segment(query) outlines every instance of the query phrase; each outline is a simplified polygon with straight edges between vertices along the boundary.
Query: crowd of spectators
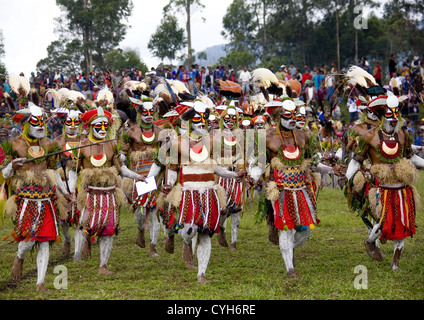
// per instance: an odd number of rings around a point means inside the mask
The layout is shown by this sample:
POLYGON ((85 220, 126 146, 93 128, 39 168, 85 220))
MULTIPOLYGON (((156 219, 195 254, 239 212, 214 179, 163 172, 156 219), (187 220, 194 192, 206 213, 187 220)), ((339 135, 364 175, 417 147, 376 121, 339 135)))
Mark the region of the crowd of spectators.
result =
MULTIPOLYGON (((151 69, 144 73, 136 68, 117 70, 113 73, 100 71, 87 74, 64 74, 58 69, 53 72, 43 71, 32 72, 28 77, 31 87, 35 89, 44 100, 44 105, 50 110, 53 106, 52 96, 46 93, 48 89, 53 88, 58 89, 63 87, 81 92, 90 100, 95 100, 98 91, 106 86, 114 93, 115 101, 119 101, 124 83, 131 80, 137 81, 148 80, 153 90, 160 78, 181 80, 193 95, 206 94, 215 101, 219 101, 219 80, 230 81, 240 84, 242 91, 241 100, 252 94, 258 93, 258 88, 253 86, 251 79, 251 70, 246 65, 235 69, 230 65, 202 66, 193 63, 188 69, 182 65, 177 67, 161 66, 151 69)), ((328 68, 325 64, 311 67, 305 63, 301 69, 292 63, 287 65, 273 66, 268 67, 281 81, 298 80, 301 85, 301 93, 300 97, 321 119, 325 116, 339 120, 343 117, 341 108, 346 108, 349 115, 349 120, 351 124, 359 118, 359 110, 354 102, 356 98, 355 93, 347 97, 341 97, 336 90, 340 74, 347 69, 338 70, 334 60, 328 68)), ((419 113, 423 100, 424 61, 415 56, 411 63, 408 59, 403 59, 400 65, 396 60, 395 55, 391 55, 387 75, 382 69, 378 60, 372 67, 365 56, 357 64, 373 75, 379 84, 398 95, 406 95, 408 98, 401 111, 410 129, 418 138, 422 133, 418 127, 420 123, 419 113)), ((6 79, 0 81, 0 119, 11 113, 2 94, 5 90, 14 98, 6 79)), ((54 134, 60 134, 60 125, 52 116, 49 125, 49 130, 54 134)))

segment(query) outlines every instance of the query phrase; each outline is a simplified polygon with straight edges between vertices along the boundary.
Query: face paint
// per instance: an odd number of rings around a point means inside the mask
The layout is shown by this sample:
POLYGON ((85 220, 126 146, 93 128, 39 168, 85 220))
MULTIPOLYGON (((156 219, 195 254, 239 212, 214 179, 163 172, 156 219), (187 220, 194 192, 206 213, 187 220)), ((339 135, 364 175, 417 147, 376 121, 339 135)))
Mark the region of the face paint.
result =
POLYGON ((296 116, 295 111, 293 111, 285 110, 282 116, 281 117, 281 124, 285 129, 292 130, 296 128, 296 116))
POLYGON ((224 116, 223 121, 224 127, 231 130, 235 128, 237 121, 237 116, 235 115, 228 114, 224 116))
POLYGON ((146 109, 143 107, 142 106, 141 115, 141 120, 145 123, 149 123, 149 124, 153 122, 153 117, 154 113, 153 109, 146 109))
POLYGON ((296 115, 296 121, 297 125, 299 128, 303 128, 306 122, 306 116, 300 113, 296 115))
POLYGON ((198 133, 203 134, 206 129, 206 121, 204 113, 196 113, 196 114, 192 119, 192 130, 197 132, 198 133))
POLYGON ((396 106, 395 108, 388 108, 385 114, 385 121, 389 123, 391 127, 395 128, 397 125, 399 121, 399 110, 396 106))
POLYGON ((108 122, 103 122, 100 122, 93 125, 93 136, 97 139, 102 140, 106 138, 108 126, 108 122))
POLYGON ((31 137, 39 139, 43 138, 45 134, 44 121, 42 117, 40 116, 31 116, 29 122, 30 125, 29 134, 31 137))
POLYGON ((65 122, 64 126, 66 135, 70 138, 75 138, 78 136, 79 132, 80 120, 77 118, 72 118, 68 117, 65 122))
POLYGON ((368 119, 372 120, 373 121, 377 121, 378 119, 378 118, 372 111, 368 110, 367 115, 368 119))

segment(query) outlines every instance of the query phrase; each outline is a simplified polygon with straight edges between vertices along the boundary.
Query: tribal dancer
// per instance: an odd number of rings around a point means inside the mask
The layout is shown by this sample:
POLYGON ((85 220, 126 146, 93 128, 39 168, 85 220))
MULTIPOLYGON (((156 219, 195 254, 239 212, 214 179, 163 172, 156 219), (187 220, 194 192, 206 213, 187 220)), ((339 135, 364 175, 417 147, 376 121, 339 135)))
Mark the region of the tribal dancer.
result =
MULTIPOLYGON (((272 205, 274 216, 274 227, 279 230, 279 245, 287 270, 287 277, 296 277, 294 266, 294 249, 305 242, 319 221, 316 216, 316 196, 314 191, 316 187, 315 182, 309 169, 308 138, 304 130, 296 129, 296 104, 290 97, 284 97, 280 103, 280 106, 271 112, 276 128, 270 128, 266 138, 266 145, 271 172, 270 179, 266 186, 266 196, 272 205)), ((251 178, 255 183, 264 171, 262 167, 256 166, 248 171, 251 178)))
MULTIPOLYGON (((339 166, 341 170, 335 170, 335 174, 341 179, 346 179, 345 183, 344 194, 348 201, 348 205, 351 210, 358 213, 367 228, 368 234, 373 230, 374 220, 369 203, 368 193, 371 188, 375 187, 375 181, 370 171, 371 165, 369 159, 364 159, 360 154, 364 146, 364 141, 363 136, 369 131, 378 127, 384 114, 384 108, 381 108, 379 104, 385 100, 374 99, 385 94, 386 90, 381 87, 379 87, 373 76, 366 72, 361 68, 353 66, 348 71, 343 78, 345 83, 346 93, 351 94, 353 87, 360 93, 357 102, 362 113, 360 121, 353 126, 347 131, 344 144, 345 161, 339 166), (350 171, 348 176, 346 176, 346 165, 356 166, 358 163, 362 163, 360 169, 355 172, 350 171)), ((384 253, 381 250, 378 238, 375 242, 375 251, 378 252, 378 257, 384 257, 384 253)))
MULTIPOLYGON (((80 117, 81 112, 74 110, 68 110, 63 127, 63 134, 52 141, 54 142, 60 150, 68 150, 79 146, 80 142, 86 139, 86 136, 81 134, 82 128, 80 117)), ((67 187, 67 191, 76 199, 77 185, 78 176, 77 169, 75 165, 78 158, 78 151, 77 150, 75 156, 72 151, 63 152, 60 162, 61 166, 58 170, 62 179, 67 187)), ((63 241, 62 252, 65 257, 70 255, 71 236, 69 232, 69 228, 76 225, 79 220, 79 212, 76 207, 76 201, 69 205, 68 216, 66 220, 60 220, 59 222, 61 226, 64 237, 63 241)))
MULTIPOLYGON (((121 137, 122 145, 122 154, 125 155, 127 165, 130 170, 146 178, 148 175, 157 155, 160 142, 160 135, 161 129, 154 124, 155 112, 152 99, 145 97, 138 99, 129 97, 137 112, 137 124, 122 133, 121 137)), ((160 224, 156 209, 156 190, 140 196, 138 195, 135 180, 129 179, 125 179, 125 190, 135 211, 135 218, 138 228, 137 230, 136 243, 140 248, 145 248, 145 225, 146 217, 150 217, 150 247, 149 252, 151 257, 158 257, 156 247, 160 231, 160 224)))
POLYGON ((39 244, 36 262, 37 266, 37 291, 46 291, 44 284, 49 258, 49 242, 59 241, 58 221, 67 217, 66 200, 64 195, 70 200, 69 196, 55 170, 56 162, 52 159, 43 156, 56 151, 54 145, 50 139, 46 138, 45 115, 42 109, 29 101, 28 107, 18 110, 13 118, 14 121, 23 125, 23 133, 19 136, 3 143, 2 148, 6 155, 3 165, 7 165, 2 171, 4 179, 12 179, 13 194, 6 203, 6 213, 11 216, 15 226, 14 230, 11 234, 18 243, 18 250, 12 268, 12 276, 18 282, 22 277, 22 269, 25 256, 32 249, 35 244, 39 244))
POLYGON ((397 270, 406 239, 413 236, 416 230, 415 217, 419 204, 419 196, 416 190, 412 185, 417 179, 417 167, 421 169, 424 165, 424 160, 413 153, 408 133, 401 125, 402 120, 399 114, 399 103, 404 100, 387 91, 387 95, 377 97, 369 102, 369 107, 372 111, 381 109, 385 112, 380 125, 369 130, 363 135, 363 141, 360 146, 360 152, 358 156, 352 159, 347 170, 346 176, 349 180, 360 169, 364 159, 368 157, 371 163, 370 171, 374 184, 368 193, 370 213, 376 221, 365 243, 366 250, 370 257, 379 261, 384 260, 381 251, 376 244, 378 237, 383 244, 387 240, 393 240, 394 246, 394 252, 391 266, 393 270, 397 270))
POLYGON ((215 183, 215 175, 233 178, 241 177, 246 171, 233 172, 221 167, 212 159, 213 151, 213 139, 208 135, 207 126, 207 121, 209 117, 209 108, 201 101, 194 101, 191 107, 182 110, 181 119, 189 123, 187 132, 173 141, 170 154, 174 154, 179 160, 171 158, 171 162, 168 166, 166 177, 166 183, 162 188, 162 192, 168 193, 166 201, 173 204, 174 208, 178 208, 178 217, 171 226, 175 229, 180 230, 183 240, 183 256, 187 268, 193 268, 193 259, 192 240, 197 234, 199 242, 197 250, 198 268, 197 280, 200 284, 209 282, 205 276, 211 253, 211 238, 215 232, 219 232, 220 220, 220 210, 224 209, 226 205, 225 190, 215 183))
POLYGON ((120 214, 119 207, 126 202, 125 195, 120 187, 121 181, 119 175, 135 179, 143 178, 130 170, 120 163, 118 146, 116 142, 106 140, 109 128, 111 124, 112 114, 100 107, 81 114, 81 120, 88 128, 88 138, 81 142, 82 148, 80 152, 77 166, 81 168, 77 202, 80 213, 80 222, 76 232, 83 241, 78 241, 75 250, 75 259, 80 258, 82 243, 89 248, 91 243, 97 235, 99 240, 100 252, 100 261, 99 274, 111 275, 111 271, 106 268, 112 250, 113 240, 119 229, 120 214))
MULTIPOLYGON (((229 168, 230 171, 237 172, 243 169, 243 155, 244 141, 243 131, 238 129, 239 119, 239 114, 234 106, 228 106, 221 114, 220 128, 219 135, 214 132, 214 139, 221 148, 220 158, 218 162, 221 166, 229 168)), ((243 187, 242 180, 238 178, 232 178, 220 177, 218 183, 223 187, 226 192, 227 202, 227 206, 221 213, 221 222, 218 235, 218 241, 221 246, 228 247, 225 231, 226 227, 227 218, 231 216, 231 237, 230 250, 235 251, 237 242, 239 225, 243 202, 243 187)))

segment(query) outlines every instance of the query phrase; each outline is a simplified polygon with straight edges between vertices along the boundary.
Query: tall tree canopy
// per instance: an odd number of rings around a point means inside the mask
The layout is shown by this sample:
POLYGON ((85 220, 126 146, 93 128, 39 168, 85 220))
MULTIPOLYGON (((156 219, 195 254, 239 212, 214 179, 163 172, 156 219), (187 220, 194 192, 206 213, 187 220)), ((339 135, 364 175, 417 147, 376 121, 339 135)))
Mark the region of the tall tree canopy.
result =
POLYGON ((117 47, 124 38, 126 33, 127 25, 124 23, 131 14, 133 4, 131 0, 56 0, 57 4, 63 13, 63 15, 57 19, 58 25, 58 32, 60 36, 60 42, 65 42, 59 45, 65 50, 62 56, 52 46, 58 46, 58 43, 52 43, 48 51, 49 55, 46 59, 51 60, 53 64, 55 59, 59 61, 67 59, 66 54, 66 49, 71 45, 75 55, 79 56, 80 60, 79 64, 83 72, 88 73, 92 71, 94 67, 103 68, 105 64, 104 58, 105 54, 117 47))
POLYGON ((1 79, 6 72, 6 70, 5 65, 2 60, 3 59, 5 55, 4 42, 3 32, 1 28, 0 30, 0 77, 1 79))
POLYGON ((187 35, 187 65, 191 65, 194 60, 193 55, 194 51, 192 47, 192 35, 191 31, 192 23, 192 18, 195 11, 203 9, 204 7, 200 0, 169 0, 169 2, 163 9, 165 16, 173 10, 176 12, 181 12, 182 9, 186 16, 185 27, 187 35))
POLYGON ((223 19, 223 35, 228 41, 227 46, 228 58, 243 57, 245 50, 254 55, 257 65, 267 66, 293 63, 303 71, 303 64, 319 67, 323 64, 329 65, 333 62, 341 68, 354 64, 358 64, 361 57, 366 56, 369 61, 379 61, 386 68, 390 53, 396 53, 404 57, 423 54, 424 48, 424 0, 385 1, 383 6, 378 6, 377 0, 233 0, 229 6, 223 19), (358 5, 368 9, 372 13, 362 17, 367 19, 367 28, 356 28, 355 24, 363 10, 355 10, 358 5), (372 10, 379 7, 383 15, 377 16, 372 10))
POLYGON ((184 33, 184 29, 179 27, 177 19, 173 16, 167 15, 162 18, 160 25, 157 27, 156 32, 152 35, 148 44, 148 49, 157 57, 161 59, 161 63, 166 57, 170 62, 172 66, 172 62, 176 57, 176 53, 183 49, 187 45, 187 40, 184 33))

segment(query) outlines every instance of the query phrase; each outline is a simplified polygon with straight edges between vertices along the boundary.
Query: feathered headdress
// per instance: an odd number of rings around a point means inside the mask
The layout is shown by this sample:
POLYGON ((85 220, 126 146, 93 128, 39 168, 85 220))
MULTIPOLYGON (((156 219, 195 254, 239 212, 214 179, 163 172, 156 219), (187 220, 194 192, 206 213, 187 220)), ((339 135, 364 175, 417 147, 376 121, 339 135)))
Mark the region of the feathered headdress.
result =
POLYGON ((30 84, 28 79, 23 76, 20 76, 16 74, 12 73, 8 77, 10 88, 11 86, 11 90, 17 94, 17 100, 19 103, 20 107, 25 107, 28 103, 28 96, 30 92, 30 84))
POLYGON ((62 88, 58 90, 52 89, 48 89, 45 94, 51 94, 53 102, 55 108, 54 110, 63 108, 66 109, 78 109, 82 113, 90 109, 96 108, 92 105, 90 105, 85 96, 81 92, 74 90, 70 90, 66 88, 62 88))
POLYGON ((179 97, 180 101, 192 101, 196 99, 196 97, 192 95, 183 82, 182 82, 178 80, 169 80, 168 82, 171 87, 173 92, 179 97))
POLYGON ((114 102, 114 98, 113 94, 108 87, 105 87, 98 92, 95 101, 96 105, 104 108, 112 108, 110 107, 114 102))
POLYGON ((252 82, 257 84, 258 87, 264 95, 265 99, 269 102, 269 94, 274 94, 278 96, 282 95, 282 88, 280 87, 280 83, 277 77, 271 70, 264 68, 259 68, 252 71, 252 82))
POLYGON ((13 121, 22 125, 23 125, 28 122, 31 116, 35 116, 39 117, 44 115, 44 113, 43 109, 37 106, 33 103, 32 102, 28 102, 28 107, 17 110, 15 114, 12 118, 13 121))
POLYGON ((131 80, 124 83, 124 89, 129 97, 139 97, 143 95, 145 95, 149 96, 150 94, 150 88, 148 84, 146 82, 142 81, 135 81, 131 80))
POLYGON ((342 82, 343 88, 346 91, 350 90, 354 88, 366 99, 364 100, 370 101, 374 97, 380 96, 386 94, 386 89, 385 89, 378 85, 374 77, 366 71, 360 67, 356 66, 351 66, 347 72, 342 78, 342 82))

